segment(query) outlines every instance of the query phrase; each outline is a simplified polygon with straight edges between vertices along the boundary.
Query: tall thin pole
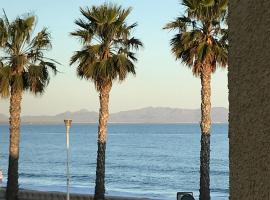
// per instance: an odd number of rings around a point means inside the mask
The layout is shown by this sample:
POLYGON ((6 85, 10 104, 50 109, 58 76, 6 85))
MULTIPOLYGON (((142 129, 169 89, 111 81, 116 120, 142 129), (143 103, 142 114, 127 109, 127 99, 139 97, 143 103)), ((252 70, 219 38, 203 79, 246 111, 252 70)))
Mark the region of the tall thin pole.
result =
POLYGON ((69 154, 69 133, 71 125, 72 120, 68 119, 65 119, 64 121, 66 128, 66 140, 67 156, 67 164, 66 162, 67 170, 66 168, 67 172, 66 170, 67 174, 67 198, 65 199, 70 200, 69 187, 70 176, 69 167, 69 159, 70 161, 69 154))

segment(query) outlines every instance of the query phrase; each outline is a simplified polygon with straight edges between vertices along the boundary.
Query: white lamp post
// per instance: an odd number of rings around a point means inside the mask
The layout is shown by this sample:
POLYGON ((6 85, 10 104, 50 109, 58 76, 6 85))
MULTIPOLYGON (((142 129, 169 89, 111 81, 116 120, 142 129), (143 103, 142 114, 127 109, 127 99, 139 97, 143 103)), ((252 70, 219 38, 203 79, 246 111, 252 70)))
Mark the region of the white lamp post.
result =
POLYGON ((70 200, 69 187, 70 176, 69 171, 69 133, 71 125, 72 120, 68 119, 65 119, 64 121, 66 128, 66 140, 67 156, 67 164, 66 162, 67 166, 67 198, 65 199, 70 200))

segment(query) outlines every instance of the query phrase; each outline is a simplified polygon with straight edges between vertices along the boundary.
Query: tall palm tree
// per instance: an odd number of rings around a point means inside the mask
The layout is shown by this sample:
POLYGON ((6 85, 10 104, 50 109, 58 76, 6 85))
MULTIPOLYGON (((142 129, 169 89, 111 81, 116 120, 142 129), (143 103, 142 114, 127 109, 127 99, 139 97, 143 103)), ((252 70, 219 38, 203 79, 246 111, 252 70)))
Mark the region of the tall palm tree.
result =
POLYGON ((99 93, 100 106, 99 115, 97 162, 96 171, 95 200, 103 200, 105 192, 105 157, 106 143, 107 125, 109 114, 108 106, 109 102, 109 95, 114 80, 123 81, 129 73, 135 74, 135 68, 134 63, 137 59, 133 50, 138 50, 142 45, 141 41, 131 36, 131 32, 137 25, 136 23, 129 25, 127 24, 126 20, 132 9, 130 7, 125 9, 117 5, 104 3, 105 4, 98 6, 92 6, 91 8, 79 9, 83 17, 75 21, 75 23, 78 27, 78 29, 70 34, 79 38, 83 46, 81 50, 75 52, 71 59, 71 64, 78 63, 77 68, 77 74, 80 78, 84 78, 94 82, 96 88, 99 93))
MULTIPOLYGON (((3 47, 7 39, 7 29, 6 31, 4 20, 3 22, 2 18, 0 18, 0 50, 3 47)), ((0 59, 0 72, 1 74, 1 70, 4 66, 4 65, 1 61, 0 59)), ((6 98, 7 98, 6 94, 2 95, 0 96, 2 96, 6 98)), ((1 85, 0 87, 0 94, 1 92, 1 85)), ((0 57, 1 55, 1 50, 0 52, 0 57)))
POLYGON ((201 129, 201 141, 200 164, 200 200, 210 200, 210 179, 209 175, 210 167, 210 141, 211 115, 211 74, 214 73, 217 67, 226 67, 228 60, 228 36, 226 26, 227 4, 227 0, 183 0, 183 4, 186 8, 185 15, 179 17, 175 20, 167 24, 164 28, 165 29, 177 30, 178 32, 171 40, 171 50, 175 57, 192 69, 193 74, 201 79, 201 121, 200 125, 201 129))
POLYGON ((51 42, 50 35, 45 27, 32 38, 33 30, 35 26, 35 17, 30 15, 23 17, 17 17, 14 21, 10 22, 6 16, 0 19, 0 38, 3 54, 0 58, 1 63, 4 64, 0 68, 0 88, 1 96, 5 97, 10 96, 10 117, 9 121, 10 127, 9 164, 8 169, 8 177, 6 195, 7 200, 17 200, 18 190, 18 177, 19 179, 18 170, 19 153, 20 131, 20 120, 22 96, 24 91, 29 91, 35 94, 42 94, 49 82, 50 75, 48 74, 50 69, 55 75, 57 71, 55 61, 44 56, 44 52, 51 48, 51 42), (5 38, 1 37, 5 34, 5 38))

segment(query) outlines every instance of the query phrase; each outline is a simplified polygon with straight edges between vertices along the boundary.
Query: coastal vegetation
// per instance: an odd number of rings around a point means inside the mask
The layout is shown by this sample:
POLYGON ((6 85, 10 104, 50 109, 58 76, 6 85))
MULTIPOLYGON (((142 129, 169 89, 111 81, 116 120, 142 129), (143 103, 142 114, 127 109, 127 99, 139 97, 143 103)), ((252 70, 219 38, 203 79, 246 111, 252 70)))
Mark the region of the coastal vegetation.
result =
POLYGON ((34 36, 32 37, 36 22, 36 17, 32 15, 26 15, 22 17, 17 17, 14 21, 10 21, 4 13, 4 17, 0 19, 0 43, 1 47, 0 70, 0 92, 2 97, 6 98, 10 97, 10 113, 9 124, 10 136, 9 155, 8 174, 6 196, 6 200, 17 200, 18 190, 18 180, 19 176, 18 172, 19 162, 20 127, 21 104, 24 92, 29 92, 35 95, 44 93, 46 87, 49 83, 50 77, 50 69, 55 75, 57 72, 56 66, 57 62, 49 58, 45 57, 44 53, 51 48, 51 39, 48 30, 44 28, 34 36))
POLYGON ((200 164, 200 200, 210 200, 210 140, 211 118, 211 74, 215 72, 217 67, 227 67, 228 61, 228 37, 226 24, 227 8, 228 0, 208 0, 204 1, 190 0, 183 0, 183 4, 186 9, 183 15, 177 18, 173 21, 167 24, 163 29, 175 30, 179 32, 171 38, 171 50, 175 57, 183 62, 187 66, 192 69, 193 75, 201 78, 201 121, 200 125, 201 129, 201 141, 200 164))
MULTIPOLYGON (((70 60, 70 65, 76 66, 76 72, 78 77, 93 83, 99 94, 99 100, 100 106, 99 110, 95 189, 94 200, 105 200, 105 166, 107 134, 107 127, 109 115, 109 98, 112 87, 115 82, 123 82, 129 74, 136 75, 135 64, 137 60, 136 52, 143 48, 143 43, 132 34, 138 23, 129 24, 127 20, 132 11, 132 7, 124 8, 120 5, 108 3, 104 3, 99 6, 80 8, 81 17, 75 20, 76 30, 70 33, 71 36, 77 38, 81 45, 80 49, 74 52, 70 60)), ((201 81, 201 120, 200 124, 201 132, 200 173, 200 200, 210 200, 210 146, 211 124, 211 77, 218 67, 226 68, 228 64, 228 49, 227 12, 228 0, 183 0, 184 14, 165 25, 164 29, 172 30, 177 32, 170 41, 171 51, 174 56, 192 70, 195 77, 199 77, 201 81)), ((38 32, 34 31, 36 24, 36 17, 29 14, 22 16, 10 21, 5 13, 0 20, 0 97, 10 99, 10 108, 9 129, 10 135, 8 173, 6 196, 7 200, 17 200, 19 185, 19 167, 21 107, 24 92, 29 92, 35 95, 43 94, 50 80, 51 72, 55 75, 58 71, 57 66, 58 62, 45 56, 45 52, 52 48, 50 32, 45 28, 38 32)))
POLYGON ((114 81, 124 81, 128 74, 136 74, 135 68, 134 64, 137 60, 134 50, 137 50, 144 45, 139 39, 132 37, 131 32, 137 25, 137 23, 127 24, 126 20, 133 9, 129 8, 125 9, 117 5, 106 3, 100 6, 93 6, 90 8, 81 8, 80 11, 83 17, 76 20, 75 23, 79 28, 70 34, 76 37, 80 40, 82 45, 81 49, 75 52, 71 59, 70 64, 77 64, 77 74, 79 77, 93 82, 97 91, 99 92, 100 107, 99 114, 97 162, 96 169, 96 182, 94 200, 105 200, 105 160, 106 146, 107 126, 109 114, 109 95, 114 81))

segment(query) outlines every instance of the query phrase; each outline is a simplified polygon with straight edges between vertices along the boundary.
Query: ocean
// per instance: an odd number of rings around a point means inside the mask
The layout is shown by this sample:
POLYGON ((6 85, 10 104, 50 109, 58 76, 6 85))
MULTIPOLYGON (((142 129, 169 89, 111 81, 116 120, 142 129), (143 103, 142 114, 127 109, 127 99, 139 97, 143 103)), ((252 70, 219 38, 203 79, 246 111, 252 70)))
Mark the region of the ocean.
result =
MULTIPOLYGON (((108 129, 106 160, 106 194, 110 195, 114 195, 138 197, 146 197, 159 200, 175 200, 177 192, 185 191, 193 193, 196 199, 198 199, 199 191, 199 174, 200 134, 200 129, 199 124, 109 124, 108 129)), ((65 191, 66 181, 66 140, 65 129, 64 125, 22 125, 21 130, 20 156, 19 175, 19 184, 21 188, 34 189, 45 191, 65 191)), ((95 175, 97 143, 97 124, 73 124, 70 131, 71 159, 70 169, 71 177, 71 191, 79 193, 93 193, 95 184, 95 175)), ((211 196, 213 200, 228 200, 229 169, 228 156, 228 124, 212 124, 211 149, 211 184, 211 196)), ((3 171, 4 175, 4 181, 1 186, 6 184, 8 160, 9 131, 7 125, 0 125, 0 167, 3 171)))

